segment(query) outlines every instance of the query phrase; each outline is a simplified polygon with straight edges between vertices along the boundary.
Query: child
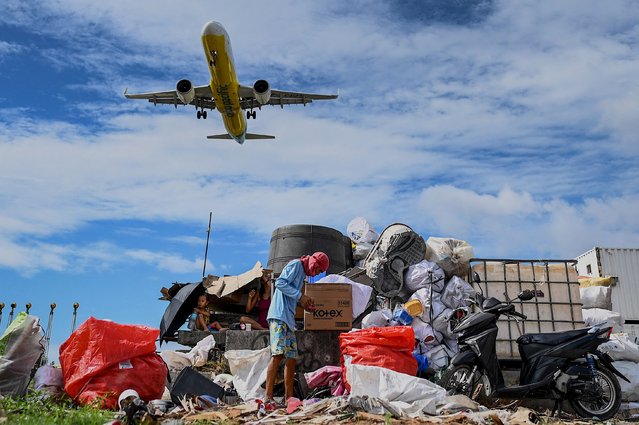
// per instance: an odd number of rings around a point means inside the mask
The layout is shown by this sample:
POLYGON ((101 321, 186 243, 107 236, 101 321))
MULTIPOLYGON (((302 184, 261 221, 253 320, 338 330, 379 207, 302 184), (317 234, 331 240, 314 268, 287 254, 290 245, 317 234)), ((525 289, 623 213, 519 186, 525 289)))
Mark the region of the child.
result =
POLYGON ((194 311, 197 315, 195 325, 196 329, 203 331, 222 330, 222 327, 219 322, 215 321, 209 323, 211 319, 211 314, 208 305, 208 299, 206 294, 201 294, 198 299, 198 304, 194 311))

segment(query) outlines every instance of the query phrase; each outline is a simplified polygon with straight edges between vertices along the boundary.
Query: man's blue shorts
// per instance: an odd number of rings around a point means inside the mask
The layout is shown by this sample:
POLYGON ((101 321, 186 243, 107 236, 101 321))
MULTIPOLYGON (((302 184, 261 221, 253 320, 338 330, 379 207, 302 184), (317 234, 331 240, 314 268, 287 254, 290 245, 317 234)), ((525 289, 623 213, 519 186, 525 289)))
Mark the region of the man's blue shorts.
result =
POLYGON ((296 338, 294 332, 284 322, 274 319, 269 319, 270 343, 271 353, 273 356, 280 355, 284 355, 285 358, 291 358, 295 359, 298 355, 296 338))

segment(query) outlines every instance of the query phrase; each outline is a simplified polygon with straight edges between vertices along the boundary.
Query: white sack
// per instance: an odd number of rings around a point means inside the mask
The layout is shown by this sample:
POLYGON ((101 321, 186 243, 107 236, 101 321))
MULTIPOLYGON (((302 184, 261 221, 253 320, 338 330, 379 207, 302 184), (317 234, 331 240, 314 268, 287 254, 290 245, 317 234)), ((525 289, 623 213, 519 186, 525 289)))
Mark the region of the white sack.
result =
POLYGON ((474 257, 473 247, 464 241, 450 238, 442 238, 430 237, 426 242, 426 253, 425 258, 430 261, 437 263, 443 269, 447 276, 467 276, 469 269, 469 260, 474 257))
POLYGON ((265 382, 267 367, 271 357, 270 346, 260 350, 232 350, 226 351, 224 355, 228 361, 231 373, 234 377, 233 381, 234 387, 243 401, 247 401, 265 396, 265 390, 260 386, 265 382))
POLYGON ((620 313, 615 312, 608 310, 596 308, 589 309, 582 309, 582 314, 584 323, 588 326, 592 326, 609 322, 615 324, 613 330, 621 330, 623 327, 624 321, 620 313))
POLYGON ((393 315, 389 309, 383 309, 385 310, 374 311, 365 316, 362 320, 361 325, 363 329, 374 327, 384 327, 388 326, 393 315))
POLYGON ((404 416, 414 417, 423 416, 424 414, 433 415, 437 414, 437 406, 446 396, 445 390, 437 385, 427 380, 379 367, 353 364, 348 361, 345 363, 346 369, 346 378, 351 387, 351 396, 362 396, 375 397, 387 401, 404 416))
POLYGON ((627 335, 616 334, 612 334, 609 341, 603 344, 598 348, 602 349, 609 344, 613 344, 607 352, 615 361, 622 360, 630 361, 635 363, 639 363, 639 345, 631 341, 630 340, 627 335))
POLYGON ((441 294, 437 292, 433 291, 429 288, 422 288, 417 291, 411 296, 409 300, 418 299, 424 307, 424 311, 420 317, 424 322, 429 323, 442 313, 447 308, 441 301, 441 294))
POLYGON ((357 244, 362 243, 367 243, 371 244, 375 242, 379 237, 377 233, 371 226, 365 218, 361 217, 357 217, 352 219, 347 226, 347 233, 350 239, 357 244))
POLYGON ((469 304, 466 300, 475 296, 475 292, 471 285, 461 278, 457 276, 453 276, 447 283, 442 293, 441 300, 444 305, 449 308, 454 309, 461 307, 465 307, 469 304))
POLYGON ((436 370, 443 369, 448 367, 450 357, 454 354, 446 346, 442 344, 435 347, 425 353, 425 354, 428 359, 429 363, 429 367, 436 370))
POLYGON ((189 358, 187 358, 186 353, 183 353, 172 350, 164 350, 159 352, 160 356, 166 364, 170 372, 179 373, 183 369, 187 367, 191 366, 191 362, 189 358))
POLYGON ((445 272, 435 263, 424 260, 419 263, 408 267, 404 275, 404 286, 412 292, 414 292, 422 288, 427 288, 428 286, 432 286, 434 291, 441 292, 444 287, 445 281, 445 272))
POLYGON ((419 341, 420 345, 420 349, 424 352, 428 351, 441 342, 443 338, 442 334, 437 331, 429 324, 424 322, 419 318, 415 318, 411 324, 413 328, 415 336, 415 339, 419 341))
POLYGON ((347 277, 335 274, 330 274, 320 279, 317 283, 349 283, 352 287, 352 318, 355 319, 361 315, 365 310, 371 297, 373 289, 372 287, 353 281, 347 277))
POLYGON ((631 381, 631 384, 618 377, 622 393, 622 401, 639 401, 639 368, 636 363, 627 361, 615 361, 612 365, 631 381))
POLYGON ((449 320, 453 313, 453 309, 447 308, 439 315, 434 319, 432 324, 433 328, 442 334, 446 338, 454 338, 454 334, 450 330, 449 320))
POLYGON ((591 286, 591 287, 579 288, 581 301, 583 305, 582 308, 597 308, 609 310, 612 310, 612 305, 611 296, 612 292, 610 287, 600 286, 591 286))

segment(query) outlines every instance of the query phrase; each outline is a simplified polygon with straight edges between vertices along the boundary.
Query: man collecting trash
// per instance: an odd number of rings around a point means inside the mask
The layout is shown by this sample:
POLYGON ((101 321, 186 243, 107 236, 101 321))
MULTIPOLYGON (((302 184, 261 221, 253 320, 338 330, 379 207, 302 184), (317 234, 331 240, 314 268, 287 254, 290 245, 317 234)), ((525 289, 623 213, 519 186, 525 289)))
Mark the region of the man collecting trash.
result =
POLYGON ((269 325, 271 356, 267 371, 265 410, 273 410, 278 407, 273 400, 274 387, 277 371, 282 359, 286 360, 284 372, 285 392, 285 400, 293 396, 294 377, 297 353, 297 345, 295 335, 295 312, 298 302, 306 311, 313 311, 313 299, 301 293, 301 289, 306 275, 315 276, 329 269, 329 258, 324 252, 315 252, 314 254, 290 261, 276 280, 274 286, 274 292, 267 317, 269 325))

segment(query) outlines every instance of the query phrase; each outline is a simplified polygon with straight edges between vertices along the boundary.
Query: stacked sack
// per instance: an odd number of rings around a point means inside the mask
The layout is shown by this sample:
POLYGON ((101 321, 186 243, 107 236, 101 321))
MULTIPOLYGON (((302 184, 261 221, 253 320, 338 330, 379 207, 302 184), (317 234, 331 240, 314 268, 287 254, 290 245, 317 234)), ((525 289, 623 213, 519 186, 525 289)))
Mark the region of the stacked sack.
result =
POLYGON ((407 267, 403 276, 403 288, 399 295, 407 302, 395 306, 395 310, 385 309, 371 312, 362 321, 362 328, 404 325, 413 327, 416 341, 415 355, 425 355, 431 367, 435 369, 447 368, 449 358, 457 352, 457 340, 451 329, 451 320, 456 309, 467 308, 469 304, 468 299, 473 298, 475 293, 471 285, 463 279, 469 272, 469 261, 473 256, 473 247, 463 241, 449 238, 429 238, 426 244, 426 253, 427 259, 407 267))
POLYGON ((620 331, 624 323, 620 313, 612 311, 611 291, 612 277, 600 278, 579 277, 580 289, 580 297, 583 305, 582 308, 583 320, 587 326, 592 326, 604 322, 614 322, 615 326, 614 331, 620 331))
POLYGON ((358 267, 364 267, 364 260, 369 253, 379 236, 365 218, 361 217, 357 217, 350 221, 347 227, 347 233, 352 242, 353 254, 353 259, 358 267))
POLYGON ((609 341, 599 346, 599 350, 607 353, 614 360, 614 367, 620 371, 631 382, 627 382, 622 379, 618 379, 622 393, 622 400, 628 403, 625 410, 630 409, 639 409, 639 346, 625 334, 612 334, 609 341))

